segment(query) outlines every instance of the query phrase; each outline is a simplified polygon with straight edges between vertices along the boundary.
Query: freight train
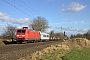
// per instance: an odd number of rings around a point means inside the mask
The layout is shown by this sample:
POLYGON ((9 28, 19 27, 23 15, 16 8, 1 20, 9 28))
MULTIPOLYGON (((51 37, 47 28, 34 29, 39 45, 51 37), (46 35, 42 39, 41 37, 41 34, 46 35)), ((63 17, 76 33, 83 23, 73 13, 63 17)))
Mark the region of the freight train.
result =
POLYGON ((35 42, 38 41, 48 41, 50 39, 50 35, 47 33, 42 32, 29 29, 27 28, 29 27, 24 27, 22 28, 18 28, 16 31, 16 39, 17 43, 22 43, 23 42, 27 43, 31 41, 35 42))

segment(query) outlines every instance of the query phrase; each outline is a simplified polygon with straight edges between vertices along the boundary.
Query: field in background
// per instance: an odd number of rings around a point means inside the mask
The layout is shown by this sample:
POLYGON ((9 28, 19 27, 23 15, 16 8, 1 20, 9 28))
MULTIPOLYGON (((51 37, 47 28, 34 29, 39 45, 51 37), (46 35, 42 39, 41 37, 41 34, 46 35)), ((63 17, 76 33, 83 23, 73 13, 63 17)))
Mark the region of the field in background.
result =
POLYGON ((85 48, 87 49, 77 50, 68 51, 66 50, 60 50, 50 53, 43 57, 37 60, 90 60, 90 48, 85 48))

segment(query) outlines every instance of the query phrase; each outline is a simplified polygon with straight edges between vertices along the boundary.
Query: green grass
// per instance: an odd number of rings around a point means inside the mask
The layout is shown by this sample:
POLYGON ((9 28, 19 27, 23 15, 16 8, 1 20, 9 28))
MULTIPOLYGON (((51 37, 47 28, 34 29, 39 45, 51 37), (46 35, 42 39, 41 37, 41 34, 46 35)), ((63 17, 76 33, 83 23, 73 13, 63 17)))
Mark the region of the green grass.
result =
POLYGON ((62 50, 55 51, 51 53, 50 53, 43 57, 38 60, 62 60, 61 56, 62 57, 63 57, 64 60, 90 60, 90 48, 85 48, 87 49, 78 50, 74 50, 70 51, 62 50))
POLYGON ((63 50, 57 50, 59 51, 55 51, 51 53, 50 53, 43 57, 38 60, 63 60, 60 58, 68 52, 69 51, 63 50))
POLYGON ((73 50, 73 51, 65 55, 64 58, 66 60, 90 60, 90 48, 86 49, 78 50, 73 50))

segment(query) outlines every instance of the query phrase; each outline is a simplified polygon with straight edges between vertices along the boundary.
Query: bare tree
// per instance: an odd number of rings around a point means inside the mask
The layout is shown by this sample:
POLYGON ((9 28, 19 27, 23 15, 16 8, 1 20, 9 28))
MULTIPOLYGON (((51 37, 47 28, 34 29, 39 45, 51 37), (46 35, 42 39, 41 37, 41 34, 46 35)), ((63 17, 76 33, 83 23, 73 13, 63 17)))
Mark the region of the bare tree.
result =
POLYGON ((31 28, 37 31, 43 31, 41 32, 45 31, 45 29, 49 27, 48 24, 47 20, 45 18, 41 17, 38 17, 36 18, 31 22, 30 27, 33 27, 31 28))
POLYGON ((63 34, 63 32, 59 32, 55 33, 53 30, 50 32, 50 38, 51 40, 55 39, 59 40, 60 39, 67 39, 68 38, 66 34, 65 35, 65 30, 63 34))
POLYGON ((71 35, 70 38, 86 38, 90 40, 90 28, 86 33, 82 34, 71 35))
POLYGON ((64 33, 60 32, 56 33, 55 32, 55 37, 58 39, 64 39, 65 35, 64 37, 64 33))
POLYGON ((84 37, 90 40, 90 29, 86 32, 88 33, 84 33, 84 37))
POLYGON ((8 39, 13 38, 14 38, 16 29, 16 27, 11 25, 7 25, 5 31, 4 29, 4 33, 1 35, 5 38, 10 38, 8 39))
POLYGON ((90 28, 87 33, 88 34, 90 34, 90 28))

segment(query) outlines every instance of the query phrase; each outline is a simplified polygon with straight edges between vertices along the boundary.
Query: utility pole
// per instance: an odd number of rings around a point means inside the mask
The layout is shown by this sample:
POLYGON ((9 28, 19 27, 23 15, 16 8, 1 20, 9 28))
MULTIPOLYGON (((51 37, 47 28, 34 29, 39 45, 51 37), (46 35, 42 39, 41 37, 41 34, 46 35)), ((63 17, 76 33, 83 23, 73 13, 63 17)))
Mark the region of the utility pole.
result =
POLYGON ((65 35, 65 30, 64 32, 64 37, 65 35))

